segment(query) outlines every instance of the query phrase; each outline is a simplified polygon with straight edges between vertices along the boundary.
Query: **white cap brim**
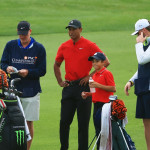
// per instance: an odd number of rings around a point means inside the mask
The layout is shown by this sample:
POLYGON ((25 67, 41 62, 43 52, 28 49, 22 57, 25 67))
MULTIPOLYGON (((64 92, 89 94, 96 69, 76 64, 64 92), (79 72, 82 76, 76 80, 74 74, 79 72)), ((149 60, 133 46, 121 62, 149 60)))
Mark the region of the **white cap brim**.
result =
POLYGON ((131 34, 131 35, 135 35, 140 31, 136 31, 131 34))

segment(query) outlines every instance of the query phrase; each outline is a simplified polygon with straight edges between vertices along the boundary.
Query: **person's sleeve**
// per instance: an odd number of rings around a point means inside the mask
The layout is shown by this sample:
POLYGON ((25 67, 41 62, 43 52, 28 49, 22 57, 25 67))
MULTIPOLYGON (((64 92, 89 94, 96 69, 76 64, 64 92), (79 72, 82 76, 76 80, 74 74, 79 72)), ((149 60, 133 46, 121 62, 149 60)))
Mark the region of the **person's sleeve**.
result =
POLYGON ((106 82, 108 86, 115 86, 115 83, 114 78, 111 72, 109 70, 106 75, 106 82))
POLYGON ((55 59, 57 62, 62 62, 64 59, 63 53, 63 49, 62 44, 58 49, 55 59))
POLYGON ((135 45, 137 58, 139 64, 142 65, 143 65, 150 62, 150 46, 148 47, 146 51, 144 51, 143 47, 143 43, 138 43, 135 45))
MULTIPOLYGON (((100 52, 103 53, 103 51, 94 43, 92 43, 90 47, 91 51, 91 56, 93 56, 96 52, 100 52)), ((105 54, 104 53, 104 55, 105 55, 105 54)))
POLYGON ((138 77, 138 71, 130 78, 132 79, 128 80, 134 83, 135 79, 139 78, 138 77))
POLYGON ((28 69, 29 73, 28 71, 28 76, 26 77, 33 78, 38 78, 44 76, 46 73, 46 52, 44 47, 42 45, 40 48, 40 51, 37 57, 36 64, 36 68, 32 69, 28 69))
POLYGON ((7 43, 4 49, 1 59, 1 69, 5 71, 5 73, 8 66, 9 66, 10 52, 9 50, 11 49, 10 45, 7 43))

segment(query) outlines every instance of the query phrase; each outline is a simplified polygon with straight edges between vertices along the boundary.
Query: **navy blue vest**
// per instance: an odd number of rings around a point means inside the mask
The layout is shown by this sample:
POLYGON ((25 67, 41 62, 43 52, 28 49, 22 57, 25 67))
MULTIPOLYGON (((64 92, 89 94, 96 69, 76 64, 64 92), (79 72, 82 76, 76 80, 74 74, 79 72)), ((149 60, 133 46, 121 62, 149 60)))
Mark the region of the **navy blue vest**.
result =
MULTIPOLYGON (((138 79, 135 80, 135 94, 138 95, 142 95, 150 91, 150 62, 148 63, 147 63, 143 65, 138 64, 138 79)), ((145 51, 146 51, 150 45, 150 43, 147 43, 143 45, 144 52, 145 51)))

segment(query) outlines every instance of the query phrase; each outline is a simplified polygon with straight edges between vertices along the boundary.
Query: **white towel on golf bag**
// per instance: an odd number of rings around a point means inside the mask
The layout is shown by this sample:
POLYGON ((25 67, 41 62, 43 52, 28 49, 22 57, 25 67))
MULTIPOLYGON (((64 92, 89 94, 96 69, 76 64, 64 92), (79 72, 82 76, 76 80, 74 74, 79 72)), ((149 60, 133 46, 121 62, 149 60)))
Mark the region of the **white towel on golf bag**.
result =
MULTIPOLYGON (((105 104, 104 104, 102 108, 101 121, 101 132, 100 145, 99 150, 112 150, 112 133, 111 118, 111 103, 107 103, 105 104)), ((122 121, 122 127, 125 128, 125 127, 128 122, 127 115, 122 121)))
POLYGON ((126 115, 124 119, 122 121, 122 127, 125 128, 125 127, 128 122, 127 115, 126 115))
POLYGON ((112 150, 112 132, 111 121, 110 116, 111 118, 111 103, 107 103, 105 104, 104 104, 102 108, 101 121, 101 130, 100 145, 99 150, 112 150))
POLYGON ((30 141, 32 139, 30 134, 29 129, 27 125, 26 119, 25 119, 25 115, 23 110, 22 105, 20 101, 20 99, 17 95, 18 105, 19 107, 22 112, 23 115, 25 120, 25 129, 26 131, 27 141, 30 141))

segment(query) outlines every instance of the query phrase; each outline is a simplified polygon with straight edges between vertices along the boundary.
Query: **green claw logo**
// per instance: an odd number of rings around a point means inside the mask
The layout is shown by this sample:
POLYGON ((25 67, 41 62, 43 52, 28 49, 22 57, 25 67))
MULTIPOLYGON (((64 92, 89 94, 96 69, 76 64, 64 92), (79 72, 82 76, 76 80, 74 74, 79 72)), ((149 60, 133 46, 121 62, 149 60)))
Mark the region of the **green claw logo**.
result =
POLYGON ((23 143, 24 145, 24 131, 23 130, 14 131, 16 132, 17 142, 17 144, 21 146, 23 143))

